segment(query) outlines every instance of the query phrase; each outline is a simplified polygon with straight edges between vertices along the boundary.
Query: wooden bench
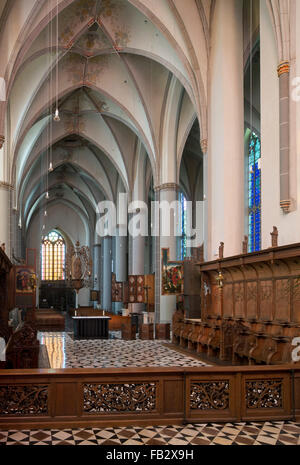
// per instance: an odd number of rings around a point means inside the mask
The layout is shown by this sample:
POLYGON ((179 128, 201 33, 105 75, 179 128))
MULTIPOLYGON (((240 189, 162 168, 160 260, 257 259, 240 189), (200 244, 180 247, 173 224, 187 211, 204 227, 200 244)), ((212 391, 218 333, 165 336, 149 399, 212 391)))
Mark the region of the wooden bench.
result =
POLYGON ((38 368, 40 344, 37 338, 37 330, 34 325, 29 322, 26 322, 11 335, 6 347, 6 368, 11 369, 17 369, 38 368))
POLYGON ((34 313, 34 319, 36 327, 39 331, 64 330, 65 328, 65 317, 55 310, 50 308, 51 309, 37 309, 34 313))

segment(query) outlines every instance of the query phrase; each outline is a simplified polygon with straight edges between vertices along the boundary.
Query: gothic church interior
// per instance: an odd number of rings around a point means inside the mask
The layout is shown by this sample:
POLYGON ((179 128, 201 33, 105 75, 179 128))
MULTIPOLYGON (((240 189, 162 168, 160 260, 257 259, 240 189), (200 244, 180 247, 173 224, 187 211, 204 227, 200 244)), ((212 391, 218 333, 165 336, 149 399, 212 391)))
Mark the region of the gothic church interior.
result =
POLYGON ((0 0, 0 443, 89 444, 300 444, 300 137, 300 3, 296 0, 0 0))

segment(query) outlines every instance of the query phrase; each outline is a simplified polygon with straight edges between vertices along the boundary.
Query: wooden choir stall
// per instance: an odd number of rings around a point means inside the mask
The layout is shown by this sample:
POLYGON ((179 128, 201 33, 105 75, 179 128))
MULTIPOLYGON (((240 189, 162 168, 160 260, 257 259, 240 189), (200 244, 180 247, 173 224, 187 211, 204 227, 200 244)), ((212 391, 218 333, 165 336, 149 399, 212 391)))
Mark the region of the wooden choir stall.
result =
POLYGON ((11 262, 6 254, 4 249, 0 247, 0 338, 5 341, 5 356, 0 362, 0 368, 11 368, 15 369, 32 368, 38 368, 39 364, 40 345, 37 336, 37 330, 34 320, 34 312, 32 306, 35 292, 31 280, 35 275, 31 269, 25 264, 21 266, 14 266, 11 262), (20 299, 23 294, 25 297, 25 304, 29 301, 29 307, 22 310, 29 310, 21 318, 22 309, 16 307, 16 303, 20 303, 20 299), (10 315, 13 310, 17 315, 17 324, 14 328, 10 315))
POLYGON ((173 343, 187 349, 211 358, 211 360, 219 360, 228 364, 246 364, 253 365, 262 364, 275 365, 293 362, 292 357, 294 338, 300 337, 300 243, 286 246, 274 247, 258 252, 246 253, 231 257, 222 258, 222 252, 218 260, 194 264, 194 271, 199 277, 199 290, 201 288, 201 304, 198 308, 198 316, 194 312, 190 316, 183 300, 173 317, 173 343))

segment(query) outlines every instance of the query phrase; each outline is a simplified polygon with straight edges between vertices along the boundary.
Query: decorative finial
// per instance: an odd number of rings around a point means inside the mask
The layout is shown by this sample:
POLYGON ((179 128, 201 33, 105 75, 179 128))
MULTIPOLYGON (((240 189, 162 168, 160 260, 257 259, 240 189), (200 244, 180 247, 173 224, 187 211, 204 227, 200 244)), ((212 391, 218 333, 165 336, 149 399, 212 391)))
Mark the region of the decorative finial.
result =
POLYGON ((270 233, 271 237, 271 246, 274 247, 278 247, 278 230, 276 226, 273 226, 273 232, 270 233))
POLYGON ((224 242, 220 242, 219 251, 219 259, 223 259, 224 257, 224 242))
POLYGON ((247 254, 248 252, 248 236, 245 235, 244 238, 244 240, 242 244, 243 254, 247 254))

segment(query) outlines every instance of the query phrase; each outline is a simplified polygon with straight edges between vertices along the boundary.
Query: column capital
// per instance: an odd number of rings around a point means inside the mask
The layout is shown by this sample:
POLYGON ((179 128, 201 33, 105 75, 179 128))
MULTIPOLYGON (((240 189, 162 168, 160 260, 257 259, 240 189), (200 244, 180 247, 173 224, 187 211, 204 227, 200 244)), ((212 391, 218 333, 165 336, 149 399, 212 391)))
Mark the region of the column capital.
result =
POLYGON ((0 181, 0 189, 7 190, 13 190, 14 188, 15 187, 11 184, 6 182, 0 181))
POLYGON ((290 65, 289 61, 281 61, 278 66, 277 69, 278 77, 280 77, 282 75, 290 72, 290 65))
POLYGON ((164 190, 180 190, 180 186, 176 183, 165 183, 158 186, 154 187, 154 191, 157 192, 164 190))
POLYGON ((280 202, 280 206, 284 213, 289 213, 291 209, 292 202, 289 198, 288 200, 281 200, 280 202))
POLYGON ((203 154, 207 153, 208 145, 208 139, 202 139, 201 141, 200 139, 200 143, 201 149, 203 154))

